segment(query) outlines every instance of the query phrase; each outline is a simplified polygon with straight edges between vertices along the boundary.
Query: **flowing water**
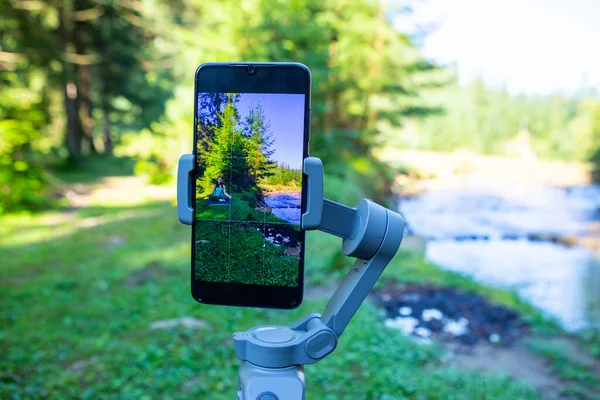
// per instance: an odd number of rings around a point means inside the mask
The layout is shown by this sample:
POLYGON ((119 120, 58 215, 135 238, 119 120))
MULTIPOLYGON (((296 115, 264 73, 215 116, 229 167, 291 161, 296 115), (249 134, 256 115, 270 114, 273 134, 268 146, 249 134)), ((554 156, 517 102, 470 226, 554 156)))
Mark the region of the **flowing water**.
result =
POLYGON ((281 192, 268 195, 264 197, 265 204, 272 209, 272 214, 281 219, 294 224, 300 224, 301 208, 301 192, 281 192))
POLYGON ((590 326, 600 327, 600 256, 597 251, 580 246, 566 246, 560 242, 566 237, 590 237, 598 234, 597 228, 600 223, 600 186, 561 188, 552 187, 538 188, 505 187, 501 188, 464 187, 457 189, 432 190, 417 198, 400 200, 400 209, 412 234, 427 238, 426 257, 443 268, 467 274, 483 282, 499 286, 515 287, 521 296, 560 321, 567 330, 575 331, 590 326))

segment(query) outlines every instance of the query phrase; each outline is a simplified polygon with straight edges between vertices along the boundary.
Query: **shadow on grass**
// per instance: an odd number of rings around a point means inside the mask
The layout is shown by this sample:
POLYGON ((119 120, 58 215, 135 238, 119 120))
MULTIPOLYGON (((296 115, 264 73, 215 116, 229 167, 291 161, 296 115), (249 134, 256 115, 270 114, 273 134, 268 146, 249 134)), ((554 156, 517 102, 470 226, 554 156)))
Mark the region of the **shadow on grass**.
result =
MULTIPOLYGON (((72 217, 65 218, 57 223, 29 223, 23 227, 19 227, 18 220, 9 222, 13 225, 8 231, 7 236, 27 236, 31 232, 36 231, 36 241, 29 241, 25 240, 21 243, 8 237, 6 242, 11 244, 2 246, 4 258, 3 267, 14 266, 23 258, 34 259, 39 255, 41 264, 62 256, 73 257, 79 255, 92 257, 96 252, 98 243, 107 238, 116 236, 131 237, 140 240, 144 237, 160 236, 162 231, 166 236, 176 231, 183 241, 186 228, 177 221, 176 208, 169 202, 165 201, 133 206, 104 207, 98 206, 80 209, 72 212, 72 217), (64 254, 65 249, 73 249, 73 254, 64 254), (48 249, 54 249, 56 253, 48 253, 48 249)), ((189 236, 184 239, 189 243, 189 236)))
POLYGON ((134 158, 123 156, 120 157, 112 155, 91 155, 74 164, 70 162, 65 161, 50 167, 51 172, 58 178, 67 183, 93 183, 104 177, 123 176, 130 176, 134 174, 134 169, 136 162, 134 158))
POLYGON ((24 216, 15 215, 2 217, 0 228, 1 239, 0 244, 1 251, 35 251, 37 246, 42 246, 46 243, 56 243, 60 240, 76 241, 80 238, 88 235, 89 229, 101 226, 127 221, 131 224, 136 224, 137 220, 163 214, 170 216, 176 221, 176 208, 169 202, 164 201, 160 202, 151 202, 133 206, 94 206, 58 212, 38 214, 34 216, 24 216))

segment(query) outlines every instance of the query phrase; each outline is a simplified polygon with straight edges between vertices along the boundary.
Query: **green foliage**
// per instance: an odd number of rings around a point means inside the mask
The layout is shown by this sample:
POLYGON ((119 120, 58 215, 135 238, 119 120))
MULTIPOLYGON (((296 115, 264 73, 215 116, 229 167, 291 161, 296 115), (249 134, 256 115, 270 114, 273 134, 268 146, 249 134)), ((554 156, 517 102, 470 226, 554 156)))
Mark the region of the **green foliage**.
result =
POLYGON ((573 122, 574 129, 578 133, 576 147, 583 147, 582 158, 588 158, 592 165, 592 177, 595 182, 600 182, 600 99, 596 98, 589 98, 581 102, 579 106, 579 111, 577 120, 573 122))
MULTIPOLYGON (((278 1, 263 0, 247 4, 238 11, 242 16, 238 19, 246 23, 242 26, 235 26, 240 36, 240 58, 276 61, 297 61, 305 63, 312 73, 311 155, 322 158, 328 169, 340 166, 342 180, 354 167, 353 158, 370 157, 370 151, 378 142, 382 125, 399 126, 404 116, 417 114, 423 115, 433 110, 419 98, 419 89, 439 83, 436 66, 423 60, 408 36, 395 30, 388 18, 401 11, 384 2, 342 0, 326 2, 316 0, 278 1)), ((389 192, 390 181, 381 185, 389 192)))
POLYGON ((593 328, 584 329, 580 334, 580 339, 583 345, 590 350, 591 354, 600 359, 600 328, 593 328))
POLYGON ((278 185, 296 187, 300 187, 302 180, 302 171, 300 170, 291 169, 288 165, 281 163, 276 167, 271 169, 268 176, 264 178, 264 183, 271 185, 278 185))
POLYGON ((276 245, 265 240, 263 233, 256 230, 256 226, 264 226, 246 222, 216 223, 212 221, 198 221, 196 225, 196 260, 202 260, 203 265, 197 265, 195 269, 196 278, 210 282, 236 282, 250 284, 284 286, 297 286, 297 278, 298 258, 285 255, 285 248, 276 245), (228 268, 228 265, 243 265, 243 268, 228 268))
MULTIPOLYGON (((377 172, 376 189, 371 189, 365 180, 365 190, 376 193, 370 197, 381 199, 390 189, 391 183, 383 167, 368 159, 372 148, 381 142, 381 126, 398 127, 405 116, 425 115, 436 109, 427 105, 419 96, 419 89, 439 85, 441 74, 434 65, 423 60, 408 36, 395 30, 388 18, 401 11, 384 2, 346 1, 323 2, 314 0, 245 2, 242 6, 235 0, 217 1, 190 1, 178 3, 172 10, 165 10, 166 15, 178 15, 173 24, 179 28, 166 33, 165 39, 189 65, 209 61, 219 61, 231 59, 304 62, 311 70, 313 85, 312 89, 311 154, 321 158, 329 168, 338 170, 335 175, 344 180, 353 179, 347 175, 364 175, 362 165, 368 164, 377 172), (362 171, 353 170, 357 164, 362 171), (352 161, 358 158, 363 160, 357 163, 352 161)), ((199 100, 198 143, 199 153, 206 152, 220 122, 210 117, 223 108, 226 98, 214 94, 199 100)), ((249 121, 239 121, 255 131, 265 130, 265 126, 249 121)), ((267 155, 268 135, 262 134, 262 143, 254 143, 267 155)), ((251 167, 257 176, 270 168, 264 164, 264 168, 251 167)), ((198 159, 199 175, 204 173, 203 159, 198 159)), ((245 128, 244 136, 252 136, 245 128)))
MULTIPOLYGON (((0 109, 0 215, 5 212, 21 209, 40 209, 46 207, 48 202, 49 183, 36 152, 35 142, 43 135, 43 128, 46 122, 42 93, 22 84, 16 84, 10 88, 4 87, 0 89, 0 98, 2 102, 0 109)), ((5 72, 0 74, 0 81, 16 81, 20 76, 13 72, 5 72)))
POLYGON ((175 91, 174 97, 167 102, 166 110, 159 120, 151 124, 150 128, 132 132, 124 135, 119 145, 115 150, 115 155, 131 158, 137 160, 136 173, 147 176, 151 182, 171 182, 176 173, 176 163, 181 154, 192 151, 193 139, 192 127, 193 115, 189 110, 193 110, 193 88, 181 87, 175 91))
POLYGON ((237 128, 238 116, 237 110, 230 97, 222 112, 219 115, 220 124, 214 131, 214 139, 209 143, 209 147, 204 154, 199 153, 197 157, 203 161, 200 163, 206 166, 201 178, 201 187, 204 192, 211 192, 218 177, 223 177, 225 182, 232 182, 233 174, 237 177, 243 174, 247 168, 247 163, 244 157, 245 149, 240 130, 237 128))
POLYGON ((239 95, 226 95, 200 94, 198 102, 200 107, 197 140, 197 159, 199 182, 198 193, 203 194, 212 192, 219 177, 235 192, 257 190, 257 182, 270 172, 272 164, 269 158, 273 153, 271 147, 273 142, 269 128, 269 124, 260 104, 255 105, 240 124, 237 106, 239 95))
POLYGON ((527 95, 511 96, 506 89, 493 89, 487 86, 480 80, 476 80, 467 87, 450 86, 445 89, 431 92, 431 102, 441 105, 444 109, 443 114, 419 120, 411 128, 400 131, 391 129, 387 131, 385 144, 439 151, 452 151, 463 148, 482 153, 526 157, 587 161, 600 149, 599 108, 600 100, 595 93, 585 93, 577 96, 555 95, 541 96, 527 95))
POLYGON ((72 184, 92 184, 106 177, 123 177, 133 175, 136 162, 136 160, 130 157, 105 154, 90 156, 86 163, 79 168, 73 169, 71 164, 63 161, 55 164, 50 167, 52 175, 65 185, 72 184))
MULTIPOLYGON (((3 209, 27 208, 36 209, 53 204, 50 191, 44 190, 46 176, 41 171, 66 159, 76 168, 89 161, 89 157, 99 152, 110 153, 124 131, 145 129, 163 113, 165 103, 173 89, 171 69, 164 64, 165 58, 171 55, 167 49, 157 46, 161 24, 155 15, 136 1, 126 3, 114 0, 99 2, 91 0, 64 0, 31 2, 5 1, 0 4, 0 82, 2 119, 6 119, 3 128, 3 147, 11 146, 1 153, 2 165, 9 165, 9 170, 2 174, 3 209)), ((139 168, 162 169, 163 165, 156 167, 146 165, 139 168)))
POLYGON ((272 166, 270 159, 274 152, 272 148, 274 140, 270 131, 270 123, 266 120, 266 116, 259 102, 251 108, 243 123, 242 134, 245 139, 245 152, 250 170, 249 172, 255 182, 269 174, 272 166))
POLYGON ((147 159, 138 161, 134 170, 137 175, 141 175, 148 176, 149 180, 149 183, 159 185, 169 183, 172 179, 172 174, 170 170, 170 163, 165 162, 164 158, 156 152, 147 159))
POLYGON ((534 339, 527 342, 528 347, 545 358, 548 362, 552 370, 565 381, 570 383, 560 390, 564 396, 575 396, 581 399, 589 400, 596 399, 600 393, 600 378, 597 374, 595 367, 597 360, 578 349, 574 341, 570 341, 562 339, 534 339))

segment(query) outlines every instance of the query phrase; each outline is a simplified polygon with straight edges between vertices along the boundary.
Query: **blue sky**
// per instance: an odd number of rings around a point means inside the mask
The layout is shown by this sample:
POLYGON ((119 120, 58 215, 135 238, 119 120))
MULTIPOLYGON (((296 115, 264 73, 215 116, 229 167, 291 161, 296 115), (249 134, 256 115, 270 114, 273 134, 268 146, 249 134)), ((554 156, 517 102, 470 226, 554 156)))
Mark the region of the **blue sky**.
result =
POLYGON ((271 126, 271 131, 275 140, 273 148, 275 152, 271 158, 278 163, 283 162, 295 169, 301 169, 303 153, 304 111, 305 94, 267 94, 247 93, 241 94, 238 106, 241 121, 247 115, 249 110, 259 102, 262 106, 264 113, 271 126))
POLYGON ((553 92, 574 93, 582 86, 600 88, 600 0, 505 0, 501 1, 481 0, 413 0, 414 14, 397 18, 394 22, 402 30, 434 24, 437 28, 424 39, 423 50, 425 56, 446 64, 455 63, 461 84, 467 83, 480 76, 489 84, 497 86, 504 84, 512 94, 525 93, 547 94, 553 92))

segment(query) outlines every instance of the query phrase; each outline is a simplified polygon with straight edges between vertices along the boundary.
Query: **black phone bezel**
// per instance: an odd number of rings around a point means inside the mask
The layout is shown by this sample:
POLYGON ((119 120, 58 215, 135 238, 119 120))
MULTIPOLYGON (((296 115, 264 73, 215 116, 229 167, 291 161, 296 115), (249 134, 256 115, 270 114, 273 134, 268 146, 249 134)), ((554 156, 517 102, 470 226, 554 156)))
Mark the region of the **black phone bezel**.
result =
MULTIPOLYGON (((308 150, 310 130, 310 71, 305 65, 297 63, 206 63, 199 66, 195 75, 194 106, 194 163, 197 156, 197 135, 198 93, 285 93, 305 95, 305 121, 303 145, 303 158, 308 157, 308 150)), ((304 275, 305 231, 301 229, 301 245, 298 286, 291 287, 200 281, 195 279, 194 269, 195 249, 195 230, 196 224, 195 197, 193 202, 194 216, 192 223, 191 290, 193 299, 204 304, 286 309, 298 308, 303 299, 304 275)), ((306 177, 302 176, 301 214, 306 211, 306 177)), ((196 182, 194 178, 192 193, 196 192, 196 182)))

